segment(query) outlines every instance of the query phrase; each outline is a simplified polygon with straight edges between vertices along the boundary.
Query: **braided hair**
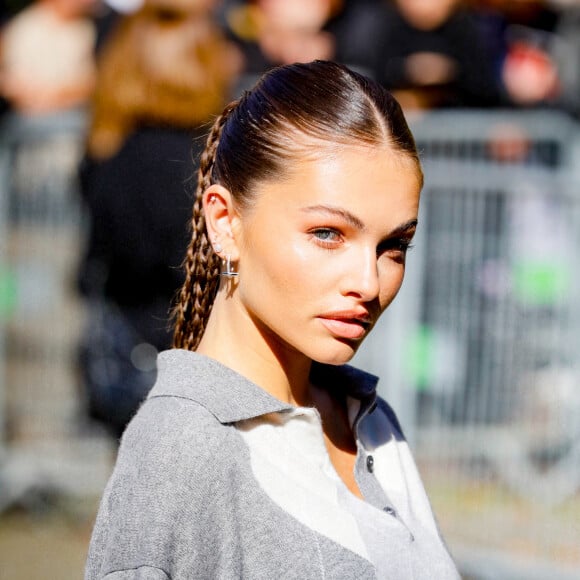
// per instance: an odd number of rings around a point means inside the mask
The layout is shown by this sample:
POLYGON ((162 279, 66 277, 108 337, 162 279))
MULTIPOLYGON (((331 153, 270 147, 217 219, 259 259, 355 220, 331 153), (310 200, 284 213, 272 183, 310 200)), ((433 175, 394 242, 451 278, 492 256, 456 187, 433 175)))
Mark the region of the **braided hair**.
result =
POLYGON ((220 266, 220 259, 214 252, 208 237, 202 203, 203 192, 212 184, 212 171, 221 134, 229 113, 235 108, 237 102, 235 101, 228 105, 214 123, 207 139, 205 148, 201 155, 198 173, 198 182, 193 206, 192 227, 192 235, 184 263, 185 281, 179 293, 174 313, 175 326, 173 347, 195 351, 201 339, 219 286, 220 266))

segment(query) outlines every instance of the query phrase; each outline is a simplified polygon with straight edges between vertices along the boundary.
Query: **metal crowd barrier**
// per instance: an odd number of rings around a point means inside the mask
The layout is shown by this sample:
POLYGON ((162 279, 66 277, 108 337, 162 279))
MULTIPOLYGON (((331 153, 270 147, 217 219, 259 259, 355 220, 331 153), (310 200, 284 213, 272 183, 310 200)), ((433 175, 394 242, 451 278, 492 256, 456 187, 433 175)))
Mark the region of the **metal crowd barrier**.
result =
POLYGON ((85 130, 85 115, 80 110, 66 114, 35 118, 5 117, 0 128, 0 510, 14 503, 34 505, 50 494, 81 496, 100 493, 109 469, 111 457, 110 443, 82 423, 81 396, 75 372, 75 349, 83 321, 83 310, 75 289, 74 272, 81 251, 82 217, 76 186, 77 168, 82 150, 85 130))
POLYGON ((416 247, 410 252, 405 287, 358 358, 383 378, 385 395, 397 410, 417 458, 445 535, 464 572, 475 578, 580 578, 580 300, 579 256, 580 252, 580 126, 563 114, 543 112, 437 112, 411 120, 426 175, 416 247))

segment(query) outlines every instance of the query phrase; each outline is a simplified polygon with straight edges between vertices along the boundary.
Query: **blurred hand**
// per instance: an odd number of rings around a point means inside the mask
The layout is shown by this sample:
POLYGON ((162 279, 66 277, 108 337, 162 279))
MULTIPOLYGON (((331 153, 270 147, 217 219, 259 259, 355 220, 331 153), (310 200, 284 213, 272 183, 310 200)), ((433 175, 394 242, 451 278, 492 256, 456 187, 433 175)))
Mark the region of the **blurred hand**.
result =
POLYGON ((405 58, 405 70, 408 81, 417 86, 424 86, 449 83, 456 77, 457 71, 457 65, 455 61, 449 57, 441 54, 429 52, 418 52, 405 58))
POLYGON ((36 82, 30 77, 20 78, 15 75, 3 75, 0 79, 0 92, 17 112, 28 115, 40 115, 86 103, 92 93, 93 87, 92 79, 83 80, 78 83, 65 86, 51 86, 36 82))

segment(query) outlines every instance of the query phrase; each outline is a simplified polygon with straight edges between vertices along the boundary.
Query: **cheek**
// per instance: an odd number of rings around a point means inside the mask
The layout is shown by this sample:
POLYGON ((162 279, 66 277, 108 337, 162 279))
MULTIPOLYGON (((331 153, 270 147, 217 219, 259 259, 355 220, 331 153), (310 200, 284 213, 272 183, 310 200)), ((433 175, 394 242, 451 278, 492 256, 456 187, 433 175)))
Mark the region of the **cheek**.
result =
POLYGON ((294 240, 290 240, 279 231, 267 231, 263 230, 261 235, 251 239, 240 257, 240 289, 247 298, 250 292, 256 298, 280 299, 286 301, 291 301, 296 292, 306 280, 311 269, 306 256, 300 250, 294 240), (284 239, 284 243, 279 242, 280 238, 284 239))
POLYGON ((294 235, 290 233, 284 235, 279 231, 270 231, 267 235, 251 241, 251 245, 246 248, 245 256, 241 256, 240 288, 245 298, 249 298, 249 292, 258 301, 267 299, 269 303, 277 303, 279 308, 290 307, 291 304, 302 303, 306 300, 310 301, 327 286, 337 268, 331 268, 327 253, 317 248, 301 234, 294 235), (246 277, 250 278, 246 287, 242 280, 246 277), (278 242, 282 237, 283 243, 278 242))
POLYGON ((387 308, 396 296, 401 288, 404 277, 405 268, 403 264, 399 264, 395 262, 391 262, 379 271, 380 279, 380 291, 379 300, 382 311, 387 308))
POLYGON ((275 263, 270 263, 269 274, 274 273, 276 283, 280 290, 286 290, 293 293, 284 295, 283 300, 292 300, 293 295, 298 297, 309 291, 314 287, 318 287, 320 281, 324 276, 324 262, 321 258, 321 253, 319 249, 315 248, 299 236, 289 241, 277 254, 275 263))

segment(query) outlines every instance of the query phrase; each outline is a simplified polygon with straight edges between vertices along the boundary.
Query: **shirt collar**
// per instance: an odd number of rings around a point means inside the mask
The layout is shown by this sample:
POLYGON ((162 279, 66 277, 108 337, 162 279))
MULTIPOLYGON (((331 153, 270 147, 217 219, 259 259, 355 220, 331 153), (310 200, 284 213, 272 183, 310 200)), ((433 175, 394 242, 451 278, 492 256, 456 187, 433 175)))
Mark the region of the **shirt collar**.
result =
MULTIPOLYGON (((270 413, 292 411, 295 406, 282 402, 248 379, 226 366, 211 358, 192 351, 174 349, 159 353, 158 359, 158 377, 155 385, 149 394, 149 398, 171 396, 192 400, 206 408, 222 423, 232 423, 257 417, 270 413)), ((311 377, 316 384, 334 389, 338 389, 346 395, 362 401, 359 417, 373 405, 376 397, 376 389, 377 377, 349 366, 335 366, 313 363, 311 377)))

